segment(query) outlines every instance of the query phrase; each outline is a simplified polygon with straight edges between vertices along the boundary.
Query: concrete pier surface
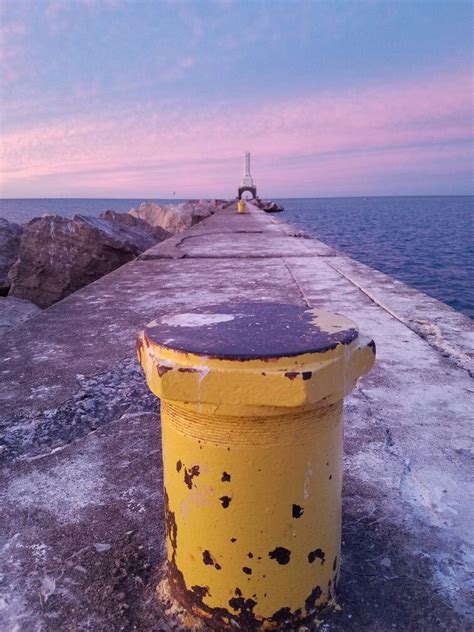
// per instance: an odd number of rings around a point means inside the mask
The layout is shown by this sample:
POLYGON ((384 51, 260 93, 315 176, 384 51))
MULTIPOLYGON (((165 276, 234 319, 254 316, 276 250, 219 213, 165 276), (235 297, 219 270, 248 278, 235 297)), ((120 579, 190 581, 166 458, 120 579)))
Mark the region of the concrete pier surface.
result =
POLYGON ((342 564, 337 607, 323 612, 309 630, 413 631, 468 630, 473 626, 472 591, 472 437, 474 328, 471 320, 441 303, 306 236, 284 222, 247 204, 247 213, 238 215, 234 206, 216 213, 191 229, 152 248, 140 257, 60 302, 0 337, 0 429, 2 437, 2 516, 0 622, 3 630, 19 632, 38 630, 193 630, 197 623, 185 618, 157 592, 165 559, 159 410, 155 399, 149 392, 134 354, 137 331, 161 314, 227 302, 270 301, 319 307, 349 316, 377 342, 377 365, 346 401, 342 564))

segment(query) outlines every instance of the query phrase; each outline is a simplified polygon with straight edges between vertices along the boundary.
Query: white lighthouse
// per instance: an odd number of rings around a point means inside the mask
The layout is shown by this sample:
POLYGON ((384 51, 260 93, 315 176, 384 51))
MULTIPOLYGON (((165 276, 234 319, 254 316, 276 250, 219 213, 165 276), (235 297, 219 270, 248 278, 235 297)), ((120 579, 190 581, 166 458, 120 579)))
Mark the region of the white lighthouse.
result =
POLYGON ((253 198, 256 198, 256 188, 254 184, 253 179, 250 172, 250 152, 246 152, 244 156, 244 167, 242 181, 238 191, 238 198, 240 199, 245 191, 250 192, 253 198))
POLYGON ((246 152, 244 156, 244 168, 242 182, 242 187, 253 187, 253 180, 250 171, 250 152, 246 152))

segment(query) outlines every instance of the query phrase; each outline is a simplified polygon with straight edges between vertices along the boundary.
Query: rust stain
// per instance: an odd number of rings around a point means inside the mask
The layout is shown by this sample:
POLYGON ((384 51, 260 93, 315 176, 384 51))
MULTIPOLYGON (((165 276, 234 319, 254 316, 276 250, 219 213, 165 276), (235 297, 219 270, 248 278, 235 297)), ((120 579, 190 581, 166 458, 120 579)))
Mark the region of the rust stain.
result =
POLYGON ((285 565, 289 563, 291 554, 291 551, 283 547, 276 547, 274 550, 269 552, 269 557, 276 560, 280 565, 285 565))
POLYGON ((157 370, 159 377, 161 377, 169 371, 173 370, 172 369, 172 367, 167 366, 158 364, 157 366, 157 370))
POLYGON ((139 361, 141 362, 142 350, 143 352, 144 346, 142 336, 138 336, 136 342, 136 350, 139 361))
POLYGON ((191 587, 191 590, 196 594, 198 598, 202 599, 205 596, 210 594, 209 591, 209 587, 205 586, 202 586, 196 585, 191 587))
POLYGON ((221 570, 221 566, 215 559, 211 554, 209 550, 204 550, 202 555, 204 564, 214 566, 217 570, 221 570))
POLYGON ((314 613, 317 608, 317 603, 316 605, 317 600, 321 597, 322 591, 320 587, 316 586, 308 597, 305 601, 306 611, 308 615, 314 613))
POLYGON ((321 565, 324 565, 325 559, 325 553, 319 548, 317 548, 309 553, 308 556, 308 562, 312 563, 317 559, 321 560, 321 565))
POLYGON ((222 506, 224 509, 228 508, 232 499, 228 496, 223 496, 218 499, 221 501, 222 506))
POLYGON ((192 489, 193 485, 193 478, 199 476, 200 474, 200 470, 199 465, 194 465, 188 470, 185 466, 184 471, 184 481, 186 485, 189 489, 192 489))
POLYGON ((296 504, 293 504, 292 507, 292 517, 297 519, 301 517, 302 516, 304 512, 304 508, 296 504))

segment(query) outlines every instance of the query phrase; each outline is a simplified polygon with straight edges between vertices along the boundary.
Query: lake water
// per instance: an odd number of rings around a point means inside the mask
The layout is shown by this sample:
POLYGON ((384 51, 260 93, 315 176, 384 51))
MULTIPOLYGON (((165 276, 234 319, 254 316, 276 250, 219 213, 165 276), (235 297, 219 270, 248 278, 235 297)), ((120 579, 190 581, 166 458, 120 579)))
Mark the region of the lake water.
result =
POLYGON ((132 208, 139 206, 143 202, 154 202, 160 204, 178 203, 185 200, 175 199, 107 199, 103 198, 99 199, 51 198, 53 199, 0 199, 0 216, 18 223, 24 223, 35 217, 50 213, 71 217, 76 214, 97 216, 108 209, 118 212, 127 212, 132 208))
MULTIPOLYGON (((380 270, 450 305, 474 319, 474 196, 447 196, 443 197, 385 197, 292 199, 278 200, 286 209, 279 217, 364 263, 380 270)), ((67 216, 76 214, 97 215, 108 208, 123 213, 147 200, 143 199, 19 199, 13 200, 0 200, 0 216, 21 223, 45 213, 55 213, 67 216)), ((155 200, 159 203, 176 203, 182 200, 155 200)))
POLYGON ((384 272, 448 304, 474 319, 474 196, 428 197, 392 197, 293 199, 281 200, 286 210, 280 216, 313 236, 360 261, 384 272))

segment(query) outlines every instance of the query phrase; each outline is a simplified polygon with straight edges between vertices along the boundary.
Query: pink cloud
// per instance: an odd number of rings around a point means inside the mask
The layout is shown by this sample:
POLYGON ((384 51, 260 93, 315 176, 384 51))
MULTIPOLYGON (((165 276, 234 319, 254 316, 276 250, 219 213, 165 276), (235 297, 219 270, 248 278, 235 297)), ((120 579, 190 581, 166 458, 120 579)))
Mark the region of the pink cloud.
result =
POLYGON ((244 104, 218 103, 206 108, 192 105, 158 109, 154 104, 142 104, 130 109, 114 108, 104 113, 33 125, 4 135, 1 154, 4 195, 21 195, 40 190, 46 196, 54 185, 73 195, 156 196, 175 190, 179 196, 233 193, 240 174, 240 155, 248 147, 254 155, 254 177, 268 191, 307 191, 308 196, 324 188, 325 194, 366 190, 385 177, 386 182, 416 173, 430 185, 429 179, 452 168, 459 170, 469 163, 470 146, 462 143, 472 138, 472 79, 468 74, 460 74, 399 85, 383 85, 359 91, 352 90, 244 104))

